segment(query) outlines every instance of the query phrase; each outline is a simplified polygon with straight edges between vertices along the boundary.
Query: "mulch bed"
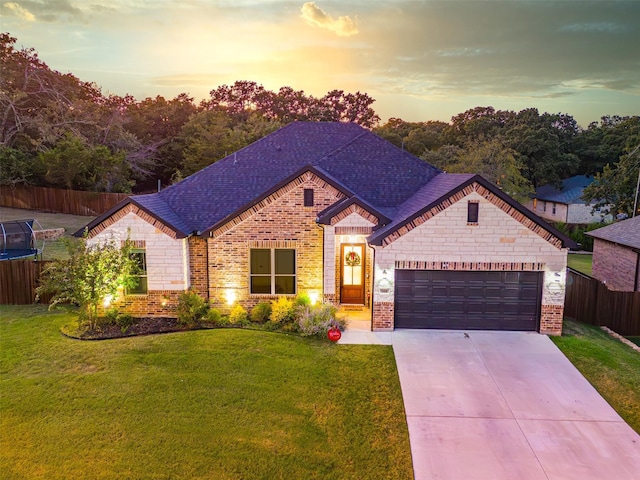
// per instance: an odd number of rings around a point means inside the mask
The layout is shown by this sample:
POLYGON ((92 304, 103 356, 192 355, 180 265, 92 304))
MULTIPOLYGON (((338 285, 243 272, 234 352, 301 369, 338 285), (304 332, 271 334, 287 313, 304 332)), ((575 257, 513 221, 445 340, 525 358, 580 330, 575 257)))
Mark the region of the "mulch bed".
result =
POLYGON ((64 333, 75 338, 86 340, 93 340, 110 339, 162 333, 185 331, 204 328, 211 328, 207 325, 187 326, 179 324, 176 318, 164 317, 147 317, 143 318, 136 318, 134 322, 123 332, 121 328, 114 324, 101 325, 97 329, 85 330, 75 335, 64 333))

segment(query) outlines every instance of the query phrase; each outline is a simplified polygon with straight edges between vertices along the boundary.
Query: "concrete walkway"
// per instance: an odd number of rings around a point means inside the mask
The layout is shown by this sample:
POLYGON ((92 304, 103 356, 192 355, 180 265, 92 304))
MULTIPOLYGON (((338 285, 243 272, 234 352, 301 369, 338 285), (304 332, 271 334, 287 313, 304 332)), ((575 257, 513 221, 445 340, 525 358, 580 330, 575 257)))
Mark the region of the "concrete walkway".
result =
POLYGON ((640 438, 605 401, 546 336, 535 333, 513 332, 480 332, 399 330, 392 333, 345 332, 344 343, 365 343, 366 337, 371 336, 371 343, 392 344, 396 358, 409 430, 415 479, 570 480, 610 479, 623 480, 640 479, 640 438))

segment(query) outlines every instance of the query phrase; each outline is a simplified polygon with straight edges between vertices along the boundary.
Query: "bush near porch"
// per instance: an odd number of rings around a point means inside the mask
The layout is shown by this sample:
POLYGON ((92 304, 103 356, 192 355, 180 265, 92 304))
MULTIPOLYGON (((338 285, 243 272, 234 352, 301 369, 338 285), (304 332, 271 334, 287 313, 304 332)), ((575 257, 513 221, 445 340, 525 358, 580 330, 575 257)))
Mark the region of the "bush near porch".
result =
POLYGON ((5 478, 53 479, 84 478, 118 479, 123 478, 214 478, 218 479, 261 478, 377 479, 413 477, 407 428, 393 352, 390 347, 334 345, 327 342, 290 335, 238 329, 204 330, 85 343, 60 336, 59 327, 72 321, 69 313, 48 312, 44 306, 0 306, 0 430, 0 460, 5 478))

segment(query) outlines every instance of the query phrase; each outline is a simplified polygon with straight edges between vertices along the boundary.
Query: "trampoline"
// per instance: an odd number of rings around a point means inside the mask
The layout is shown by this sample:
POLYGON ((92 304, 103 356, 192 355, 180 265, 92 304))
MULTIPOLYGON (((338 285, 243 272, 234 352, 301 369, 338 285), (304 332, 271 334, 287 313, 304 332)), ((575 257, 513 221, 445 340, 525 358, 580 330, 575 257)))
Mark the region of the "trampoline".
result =
POLYGON ((0 261, 16 259, 21 259, 36 256, 41 253, 44 246, 44 240, 42 240, 42 246, 38 248, 36 236, 34 232, 33 225, 38 222, 32 218, 28 220, 16 220, 0 222, 0 261))

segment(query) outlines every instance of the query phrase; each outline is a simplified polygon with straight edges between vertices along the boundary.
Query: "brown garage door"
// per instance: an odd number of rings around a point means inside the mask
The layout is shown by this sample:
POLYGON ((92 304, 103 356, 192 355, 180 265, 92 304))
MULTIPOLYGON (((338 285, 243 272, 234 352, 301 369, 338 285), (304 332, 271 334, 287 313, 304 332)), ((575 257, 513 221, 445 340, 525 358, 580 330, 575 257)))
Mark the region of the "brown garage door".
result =
POLYGON ((504 272, 395 270, 395 328, 468 329, 499 330, 538 330, 539 325, 542 284, 542 272, 504 272))

